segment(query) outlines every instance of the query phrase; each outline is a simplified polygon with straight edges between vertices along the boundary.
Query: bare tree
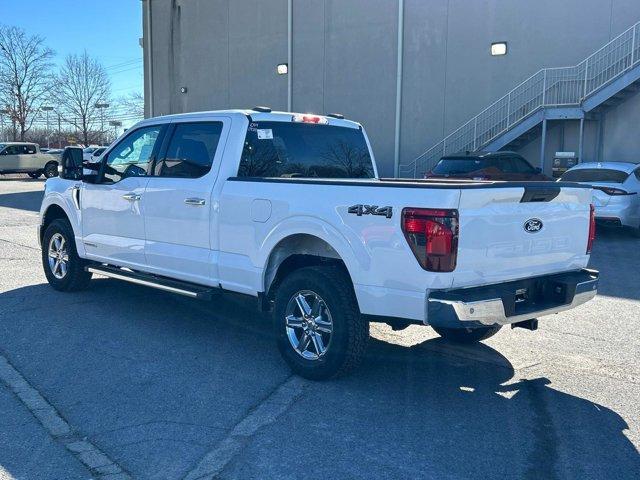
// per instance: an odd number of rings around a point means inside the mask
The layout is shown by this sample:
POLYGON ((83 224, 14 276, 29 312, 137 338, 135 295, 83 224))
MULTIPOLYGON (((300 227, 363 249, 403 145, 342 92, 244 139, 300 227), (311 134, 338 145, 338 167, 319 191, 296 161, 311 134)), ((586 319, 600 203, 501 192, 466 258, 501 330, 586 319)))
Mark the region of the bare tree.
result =
POLYGON ((140 118, 144 117, 144 99, 143 95, 139 92, 134 92, 120 98, 118 102, 123 108, 128 115, 135 115, 140 118))
POLYGON ((52 79, 51 70, 54 51, 44 45, 44 38, 37 36, 29 36, 22 29, 15 27, 1 27, 0 32, 0 108, 9 112, 13 127, 13 137, 22 141, 33 124, 39 113, 39 107, 49 93, 52 79))
POLYGON ((56 93, 58 102, 64 113, 66 120, 77 128, 85 145, 88 145, 91 132, 100 124, 106 112, 98 106, 106 104, 110 95, 110 81, 105 69, 96 59, 90 57, 85 50, 81 55, 72 54, 67 56, 58 76, 56 93))

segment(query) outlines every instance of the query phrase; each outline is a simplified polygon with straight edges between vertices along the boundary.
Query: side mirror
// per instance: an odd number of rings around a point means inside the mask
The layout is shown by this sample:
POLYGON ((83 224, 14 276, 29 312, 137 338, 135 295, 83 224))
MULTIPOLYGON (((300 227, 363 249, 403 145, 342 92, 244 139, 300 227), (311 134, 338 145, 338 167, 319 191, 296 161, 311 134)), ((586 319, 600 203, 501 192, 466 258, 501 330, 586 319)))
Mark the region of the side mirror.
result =
POLYGON ((60 177, 63 178, 73 180, 81 180, 83 175, 82 169, 83 153, 81 147, 66 147, 61 156, 61 161, 59 171, 60 177))

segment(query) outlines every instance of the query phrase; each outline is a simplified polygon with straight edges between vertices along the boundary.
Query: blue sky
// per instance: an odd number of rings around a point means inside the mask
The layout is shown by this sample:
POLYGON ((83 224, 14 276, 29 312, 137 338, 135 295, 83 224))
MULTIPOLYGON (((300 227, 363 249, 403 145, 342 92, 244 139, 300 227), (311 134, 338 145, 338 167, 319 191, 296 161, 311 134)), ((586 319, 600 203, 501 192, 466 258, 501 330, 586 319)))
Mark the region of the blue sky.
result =
POLYGON ((61 63, 68 53, 81 53, 85 48, 90 55, 100 60, 106 68, 112 82, 112 95, 116 98, 136 91, 142 93, 143 83, 142 49, 139 45, 139 39, 142 35, 142 2, 138 0, 0 0, 0 23, 18 26, 31 34, 37 34, 45 38, 46 44, 56 52, 56 62, 61 63))

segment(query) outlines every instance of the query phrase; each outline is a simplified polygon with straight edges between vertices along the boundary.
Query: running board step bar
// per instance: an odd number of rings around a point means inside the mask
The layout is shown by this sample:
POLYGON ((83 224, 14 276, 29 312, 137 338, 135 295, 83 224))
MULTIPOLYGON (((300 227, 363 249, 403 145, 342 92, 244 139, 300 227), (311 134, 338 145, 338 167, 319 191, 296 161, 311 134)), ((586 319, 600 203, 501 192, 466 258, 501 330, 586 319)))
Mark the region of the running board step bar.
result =
POLYGON ((180 281, 145 273, 132 271, 105 265, 90 265, 85 267, 85 271, 112 278, 149 287, 190 297, 205 300, 210 300, 218 291, 218 289, 180 281))

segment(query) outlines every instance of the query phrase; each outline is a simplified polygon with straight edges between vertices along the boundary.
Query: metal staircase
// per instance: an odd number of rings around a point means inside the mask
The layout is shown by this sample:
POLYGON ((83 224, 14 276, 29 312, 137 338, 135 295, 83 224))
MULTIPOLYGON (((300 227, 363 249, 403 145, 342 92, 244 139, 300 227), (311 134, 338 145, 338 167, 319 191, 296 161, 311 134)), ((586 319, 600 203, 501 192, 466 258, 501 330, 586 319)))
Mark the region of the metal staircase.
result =
POLYGON ((616 37, 576 66, 542 69, 528 78, 498 100, 409 163, 399 166, 399 177, 416 178, 434 166, 442 155, 466 151, 495 151, 506 148, 516 149, 540 135, 546 134, 546 120, 578 119, 583 121, 588 115, 621 102, 629 95, 640 88, 640 21, 616 37))

